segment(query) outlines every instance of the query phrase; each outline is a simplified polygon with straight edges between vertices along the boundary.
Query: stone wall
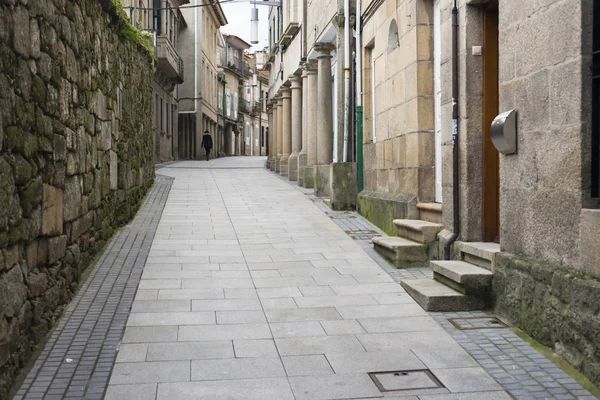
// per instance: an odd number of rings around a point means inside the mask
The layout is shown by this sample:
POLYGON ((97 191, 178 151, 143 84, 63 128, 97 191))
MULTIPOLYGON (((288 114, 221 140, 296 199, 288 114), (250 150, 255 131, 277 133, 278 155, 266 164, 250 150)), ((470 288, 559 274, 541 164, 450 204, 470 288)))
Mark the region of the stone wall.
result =
POLYGON ((524 330, 537 341, 551 348, 584 373, 596 385, 600 384, 600 321, 597 316, 600 311, 600 280, 592 276, 550 264, 516 257, 506 253, 499 253, 496 258, 493 284, 494 290, 496 312, 506 317, 511 324, 524 330))
MULTIPOLYGON (((364 186, 366 190, 417 195, 420 202, 434 201, 434 145, 433 62, 432 30, 433 18, 431 1, 426 0, 383 2, 365 22, 362 41, 365 46, 363 61, 363 93, 364 119, 363 126, 364 186), (373 110, 373 95, 375 99, 373 110)), ((369 8, 369 2, 364 1, 364 12, 369 8)))
POLYGON ((79 276, 117 227, 133 216, 154 176, 151 107, 152 62, 148 51, 135 45, 121 18, 112 0, 0 0, 0 205, 0 367, 0 398, 5 398, 15 373, 27 360, 33 348, 49 331, 76 289, 79 276))
POLYGON ((582 208, 590 207, 591 155, 591 18, 593 0, 562 0, 550 2, 527 2, 526 6, 517 1, 501 1, 499 14, 500 48, 500 110, 518 109, 518 154, 501 157, 501 244, 504 251, 581 268, 600 275, 600 267, 581 264, 580 220, 582 208))

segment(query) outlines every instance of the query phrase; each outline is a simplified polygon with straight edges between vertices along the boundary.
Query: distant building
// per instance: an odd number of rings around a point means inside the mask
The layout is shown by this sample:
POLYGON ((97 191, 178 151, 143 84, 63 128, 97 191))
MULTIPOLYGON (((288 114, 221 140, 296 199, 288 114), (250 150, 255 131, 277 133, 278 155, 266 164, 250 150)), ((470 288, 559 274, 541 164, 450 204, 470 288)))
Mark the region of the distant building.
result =
POLYGON ((177 85, 184 82, 184 72, 183 63, 178 50, 180 48, 179 37, 180 32, 188 26, 179 6, 189 4, 189 0, 123 0, 124 9, 128 12, 132 22, 138 29, 155 33, 155 54, 156 60, 153 86, 154 92, 153 104, 154 108, 154 118, 155 162, 162 162, 178 158, 179 139, 178 134, 178 92, 177 85))
POLYGON ((201 144, 202 135, 206 130, 213 136, 214 154, 219 155, 218 149, 222 148, 223 140, 219 133, 218 125, 219 117, 218 111, 219 103, 218 67, 217 56, 219 44, 219 28, 227 24, 227 20, 221 7, 217 0, 192 0, 191 5, 207 5, 202 7, 186 8, 181 10, 182 14, 189 23, 180 33, 180 40, 181 55, 186 72, 186 80, 179 88, 180 97, 179 120, 180 127, 179 136, 181 144, 179 150, 179 157, 183 159, 202 159, 204 154, 201 144))

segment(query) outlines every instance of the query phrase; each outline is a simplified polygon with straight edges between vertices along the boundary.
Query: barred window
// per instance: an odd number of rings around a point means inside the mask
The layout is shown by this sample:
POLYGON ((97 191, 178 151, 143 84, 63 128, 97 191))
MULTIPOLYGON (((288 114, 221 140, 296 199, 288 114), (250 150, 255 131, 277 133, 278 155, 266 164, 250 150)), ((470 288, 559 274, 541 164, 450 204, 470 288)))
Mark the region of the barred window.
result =
POLYGON ((594 1, 593 20, 593 62, 592 83, 593 85, 592 94, 592 172, 591 193, 592 197, 600 197, 600 4, 594 1))

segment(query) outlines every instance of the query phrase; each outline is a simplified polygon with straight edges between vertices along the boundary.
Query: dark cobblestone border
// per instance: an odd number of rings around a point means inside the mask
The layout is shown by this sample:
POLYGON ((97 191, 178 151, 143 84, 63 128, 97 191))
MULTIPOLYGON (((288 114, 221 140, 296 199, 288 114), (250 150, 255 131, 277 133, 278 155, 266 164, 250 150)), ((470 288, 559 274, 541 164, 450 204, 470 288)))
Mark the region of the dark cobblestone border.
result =
POLYGON ((13 399, 102 399, 114 364, 118 348, 145 263, 174 178, 157 175, 155 182, 142 206, 133 221, 116 234, 87 279, 65 311, 47 343, 13 399))
MULTIPOLYGON (((448 319, 453 318, 487 317, 491 315, 483 311, 475 312, 441 313, 429 313, 461 346, 467 352, 514 398, 520 400, 540 399, 573 400, 591 400, 596 398, 554 363, 513 332, 510 328, 495 328, 466 331, 460 330, 453 326, 448 319)), ((282 178, 307 196, 340 227, 349 234, 353 226, 359 231, 372 230, 383 236, 389 236, 357 212, 345 211, 333 211, 319 198, 314 196, 314 190, 299 187, 296 182, 290 182, 282 178)), ((356 242, 397 282, 407 279, 418 279, 433 278, 433 272, 429 267, 396 269, 374 250, 370 239, 357 239, 356 242)))

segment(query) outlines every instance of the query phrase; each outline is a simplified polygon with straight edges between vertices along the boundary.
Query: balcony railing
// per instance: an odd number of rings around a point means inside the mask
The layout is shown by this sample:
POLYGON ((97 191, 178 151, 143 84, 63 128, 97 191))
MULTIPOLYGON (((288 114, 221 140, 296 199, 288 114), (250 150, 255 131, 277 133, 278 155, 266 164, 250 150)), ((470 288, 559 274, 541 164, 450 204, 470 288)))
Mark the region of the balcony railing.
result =
POLYGON ((173 46, 171 41, 166 37, 161 35, 156 38, 156 49, 155 53, 157 61, 156 68, 166 77, 178 83, 183 83, 183 61, 173 46))
POLYGON ((244 61, 236 57, 230 57, 229 61, 228 59, 227 67, 233 70, 237 71, 241 74, 245 76, 249 76, 250 74, 250 69, 248 64, 244 61))
POLYGON ((239 111, 242 113, 246 113, 246 114, 250 113, 251 109, 251 105, 250 102, 244 99, 239 99, 239 111))

